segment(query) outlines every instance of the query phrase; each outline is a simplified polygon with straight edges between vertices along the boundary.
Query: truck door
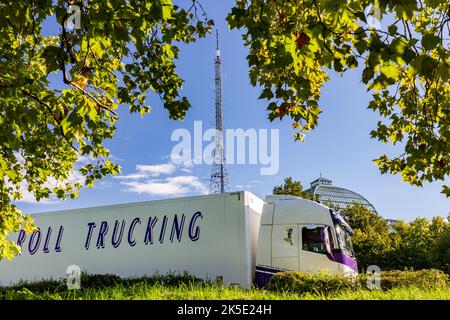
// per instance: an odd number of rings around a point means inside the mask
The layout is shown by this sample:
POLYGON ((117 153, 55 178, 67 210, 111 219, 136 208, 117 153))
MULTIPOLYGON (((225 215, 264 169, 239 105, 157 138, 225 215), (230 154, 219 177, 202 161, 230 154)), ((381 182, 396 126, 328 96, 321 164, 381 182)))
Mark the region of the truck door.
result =
POLYGON ((291 225, 273 225, 272 234, 272 263, 273 267, 289 270, 298 271, 299 269, 299 261, 298 257, 299 251, 298 227, 295 223, 291 225))
POLYGON ((304 225, 298 225, 299 235, 299 266, 301 272, 317 272, 322 270, 332 272, 338 272, 338 264, 330 259, 327 255, 327 246, 329 252, 334 246, 334 239, 332 235, 330 227, 322 224, 314 224, 304 225))

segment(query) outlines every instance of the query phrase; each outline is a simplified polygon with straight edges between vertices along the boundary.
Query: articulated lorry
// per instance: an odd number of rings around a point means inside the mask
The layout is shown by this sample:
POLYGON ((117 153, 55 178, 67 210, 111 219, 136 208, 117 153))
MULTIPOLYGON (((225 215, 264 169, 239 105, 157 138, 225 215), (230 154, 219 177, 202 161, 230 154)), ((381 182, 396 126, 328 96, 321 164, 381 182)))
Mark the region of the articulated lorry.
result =
POLYGON ((243 288, 248 288, 255 284, 262 286, 268 282, 273 274, 287 270, 310 272, 325 270, 336 273, 357 273, 357 265, 351 243, 351 229, 340 214, 321 204, 292 196, 272 195, 263 200, 247 191, 220 194, 190 197, 35 214, 33 218, 39 229, 29 235, 22 231, 13 234, 12 239, 21 247, 22 253, 11 261, 5 260, 0 261, 0 285, 11 285, 21 280, 28 281, 66 277, 66 272, 77 265, 80 270, 93 274, 113 274, 125 277, 185 272, 207 280, 222 282, 226 285, 237 285, 243 288))

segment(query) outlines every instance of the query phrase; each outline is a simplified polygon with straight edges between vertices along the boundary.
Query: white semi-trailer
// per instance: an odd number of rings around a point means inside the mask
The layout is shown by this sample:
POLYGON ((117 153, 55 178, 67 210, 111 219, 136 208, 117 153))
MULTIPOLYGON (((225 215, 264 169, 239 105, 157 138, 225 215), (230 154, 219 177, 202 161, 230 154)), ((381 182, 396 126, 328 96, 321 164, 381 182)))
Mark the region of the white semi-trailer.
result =
POLYGON ((36 214, 32 216, 39 229, 30 235, 21 230, 12 237, 22 247, 22 254, 10 261, 0 260, 0 285, 10 285, 21 280, 32 281, 51 278, 56 279, 66 276, 67 267, 74 265, 91 274, 115 274, 124 277, 184 272, 209 280, 238 285, 246 289, 253 284, 264 285, 274 273, 284 270, 311 272, 322 270, 341 273, 358 272, 350 239, 351 230, 340 214, 318 203, 290 196, 267 196, 265 202, 247 191, 127 204, 36 214))

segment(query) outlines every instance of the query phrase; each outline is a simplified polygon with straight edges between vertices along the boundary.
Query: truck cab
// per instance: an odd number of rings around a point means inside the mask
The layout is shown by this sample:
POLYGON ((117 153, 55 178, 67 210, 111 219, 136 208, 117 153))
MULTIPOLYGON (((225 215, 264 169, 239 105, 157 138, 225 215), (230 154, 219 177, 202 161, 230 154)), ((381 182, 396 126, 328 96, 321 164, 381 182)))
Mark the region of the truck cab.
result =
POLYGON ((340 213, 316 202, 292 196, 282 195, 272 195, 266 197, 261 219, 261 223, 258 238, 258 244, 256 262, 255 281, 258 286, 264 286, 275 273, 283 271, 297 271, 309 273, 321 271, 327 271, 332 273, 353 274, 359 272, 351 241, 352 230, 340 213))

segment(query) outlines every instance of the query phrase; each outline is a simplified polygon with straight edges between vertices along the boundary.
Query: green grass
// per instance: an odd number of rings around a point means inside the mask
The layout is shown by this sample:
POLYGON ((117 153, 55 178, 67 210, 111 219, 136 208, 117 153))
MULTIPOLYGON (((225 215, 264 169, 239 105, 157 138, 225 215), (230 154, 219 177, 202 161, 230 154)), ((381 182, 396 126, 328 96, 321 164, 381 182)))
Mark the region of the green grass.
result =
POLYGON ((365 290, 351 291, 343 293, 338 294, 334 299, 345 300, 450 300, 450 288, 442 289, 436 289, 426 290, 414 287, 410 287, 408 288, 395 288, 385 291, 377 290, 373 291, 365 290))
POLYGON ((431 299, 450 300, 450 288, 444 289, 439 289, 425 290, 413 287, 405 288, 396 288, 384 291, 371 291, 362 289, 354 291, 345 291, 337 293, 327 297, 321 294, 313 294, 309 293, 301 295, 285 292, 276 292, 259 289, 244 290, 235 288, 218 288, 211 284, 181 284, 177 286, 170 286, 159 284, 150 284, 143 282, 138 282, 128 285, 120 284, 103 289, 88 288, 77 291, 63 291, 35 293, 27 289, 10 289, 0 293, 0 299, 48 299, 52 300, 71 299, 96 300, 127 300, 131 299, 136 300, 148 299, 152 300, 157 299, 181 300, 198 299, 240 300, 253 299, 281 299, 285 300, 292 299, 327 299, 350 300, 370 300, 374 299, 389 300, 393 299, 400 300, 416 300, 431 299))

